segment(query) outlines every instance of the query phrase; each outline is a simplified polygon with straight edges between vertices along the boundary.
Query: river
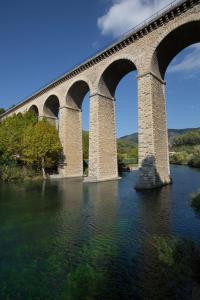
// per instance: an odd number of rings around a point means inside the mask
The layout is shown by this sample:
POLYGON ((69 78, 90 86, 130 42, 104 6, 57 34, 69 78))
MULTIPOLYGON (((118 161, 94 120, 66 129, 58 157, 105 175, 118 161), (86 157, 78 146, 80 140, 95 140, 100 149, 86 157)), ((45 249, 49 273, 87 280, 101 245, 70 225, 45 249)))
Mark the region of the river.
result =
MULTIPOLYGON (((173 166, 171 170, 174 183, 161 189, 142 192, 136 192, 133 187, 137 177, 137 172, 125 173, 120 181, 86 184, 77 179, 54 180, 45 182, 37 181, 18 183, 0 183, 0 299, 11 300, 45 299, 88 300, 116 300, 170 299, 179 299, 166 282, 166 278, 162 280, 162 274, 157 268, 151 242, 152 236, 172 236, 189 239, 200 245, 200 218, 190 206, 190 194, 200 189, 200 170, 182 166, 173 166)), ((191 299, 189 288, 181 299, 191 299)))

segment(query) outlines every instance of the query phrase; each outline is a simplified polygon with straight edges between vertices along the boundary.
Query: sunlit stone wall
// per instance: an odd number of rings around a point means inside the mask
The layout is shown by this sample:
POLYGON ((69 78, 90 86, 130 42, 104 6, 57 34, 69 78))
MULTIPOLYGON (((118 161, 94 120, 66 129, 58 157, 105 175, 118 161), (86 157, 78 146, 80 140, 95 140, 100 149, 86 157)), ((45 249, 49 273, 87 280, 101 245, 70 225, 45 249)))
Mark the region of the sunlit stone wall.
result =
POLYGON ((184 48, 196 42, 200 42, 200 5, 199 0, 192 1, 181 1, 175 6, 162 13, 150 22, 112 46, 76 68, 4 114, 2 119, 14 114, 23 113, 33 105, 37 106, 41 118, 45 116, 44 106, 47 99, 53 95, 58 97, 60 106, 59 123, 59 133, 63 148, 64 160, 59 173, 64 177, 83 176, 82 159, 82 142, 81 109, 74 109, 73 100, 77 96, 75 91, 70 95, 71 99, 67 104, 67 97, 70 87, 78 81, 83 81, 88 85, 90 93, 90 135, 89 174, 88 181, 112 180, 117 178, 117 154, 115 124, 115 115, 114 86, 122 77, 132 70, 127 66, 127 61, 131 62, 138 73, 138 96, 139 118, 139 160, 140 172, 137 188, 153 188, 170 182, 167 131, 165 101, 165 86, 164 77, 166 69, 171 60, 184 48), (120 60, 120 64, 110 72, 105 81, 103 75, 110 65, 120 60))

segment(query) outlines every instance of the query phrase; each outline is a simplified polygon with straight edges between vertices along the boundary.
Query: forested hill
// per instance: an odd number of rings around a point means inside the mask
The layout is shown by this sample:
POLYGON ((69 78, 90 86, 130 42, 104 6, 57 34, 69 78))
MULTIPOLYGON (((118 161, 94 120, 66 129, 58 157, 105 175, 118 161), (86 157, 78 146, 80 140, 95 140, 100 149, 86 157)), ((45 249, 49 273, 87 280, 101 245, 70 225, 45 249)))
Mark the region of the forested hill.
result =
MULTIPOLYGON (((200 128, 187 128, 185 129, 168 129, 169 140, 169 144, 171 145, 173 141, 174 137, 176 137, 187 132, 191 131, 195 131, 200 129, 200 128)), ((125 136, 122 137, 117 140, 123 142, 130 144, 131 145, 136 145, 138 142, 138 133, 133 133, 133 134, 125 136)))

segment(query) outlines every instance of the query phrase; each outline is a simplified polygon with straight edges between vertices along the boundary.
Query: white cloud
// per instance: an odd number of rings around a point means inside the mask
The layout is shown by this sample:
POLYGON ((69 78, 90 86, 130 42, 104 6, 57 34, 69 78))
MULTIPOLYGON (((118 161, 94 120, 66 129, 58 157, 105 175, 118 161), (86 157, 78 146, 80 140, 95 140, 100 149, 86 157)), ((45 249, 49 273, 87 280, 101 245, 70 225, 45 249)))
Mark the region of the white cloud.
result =
MULTIPOLYGON (((112 3, 106 14, 98 19, 98 25, 103 35, 111 35, 116 37, 126 32, 146 19, 151 16, 159 10, 163 8, 172 2, 172 0, 106 0, 112 3)), ((176 59, 172 63, 168 70, 171 73, 180 72, 184 71, 186 73, 190 71, 194 73, 200 72, 200 44, 195 44, 188 49, 185 56, 184 54, 181 61, 176 59)))
POLYGON ((116 37, 126 32, 143 21, 148 18, 156 12, 164 7, 169 4, 173 0, 111 0, 112 4, 107 13, 98 19, 98 25, 103 35, 111 35, 116 37))
POLYGON ((193 73, 200 72, 200 44, 196 44, 190 47, 190 51, 186 54, 180 62, 176 62, 176 59, 169 68, 168 72, 172 73, 179 72, 190 72, 192 71, 193 73))

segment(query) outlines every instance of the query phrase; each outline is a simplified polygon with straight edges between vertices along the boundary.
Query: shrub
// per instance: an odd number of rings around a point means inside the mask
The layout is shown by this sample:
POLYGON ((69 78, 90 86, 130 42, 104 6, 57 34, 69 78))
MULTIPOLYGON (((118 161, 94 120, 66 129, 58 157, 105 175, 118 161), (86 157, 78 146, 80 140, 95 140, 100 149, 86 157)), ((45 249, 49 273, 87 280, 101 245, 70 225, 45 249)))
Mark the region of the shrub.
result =
POLYGON ((5 165, 1 166, 0 171, 0 178, 4 181, 8 181, 23 180, 24 177, 22 173, 21 168, 13 164, 11 165, 5 165))
POLYGON ((200 192, 198 192, 192 195, 191 205, 195 211, 199 214, 200 214, 200 192))
POLYGON ((189 166, 194 167, 200 168, 200 149, 198 148, 197 148, 192 155, 192 156, 188 163, 189 166))
POLYGON ((182 165, 185 164, 186 166, 189 160, 189 154, 188 156, 187 152, 183 151, 182 152, 178 152, 172 155, 171 155, 170 159, 170 163, 174 164, 178 164, 182 165))
POLYGON ((191 145, 199 145, 200 143, 200 130, 198 130, 194 131, 186 132, 186 133, 174 138, 173 142, 173 146, 191 145))
POLYGON ((25 179, 30 179, 40 175, 41 171, 38 170, 33 168, 29 168, 21 165, 19 165, 16 163, 13 163, 9 164, 5 164, 0 166, 0 179, 3 181, 9 182, 12 181, 21 181, 25 179))

